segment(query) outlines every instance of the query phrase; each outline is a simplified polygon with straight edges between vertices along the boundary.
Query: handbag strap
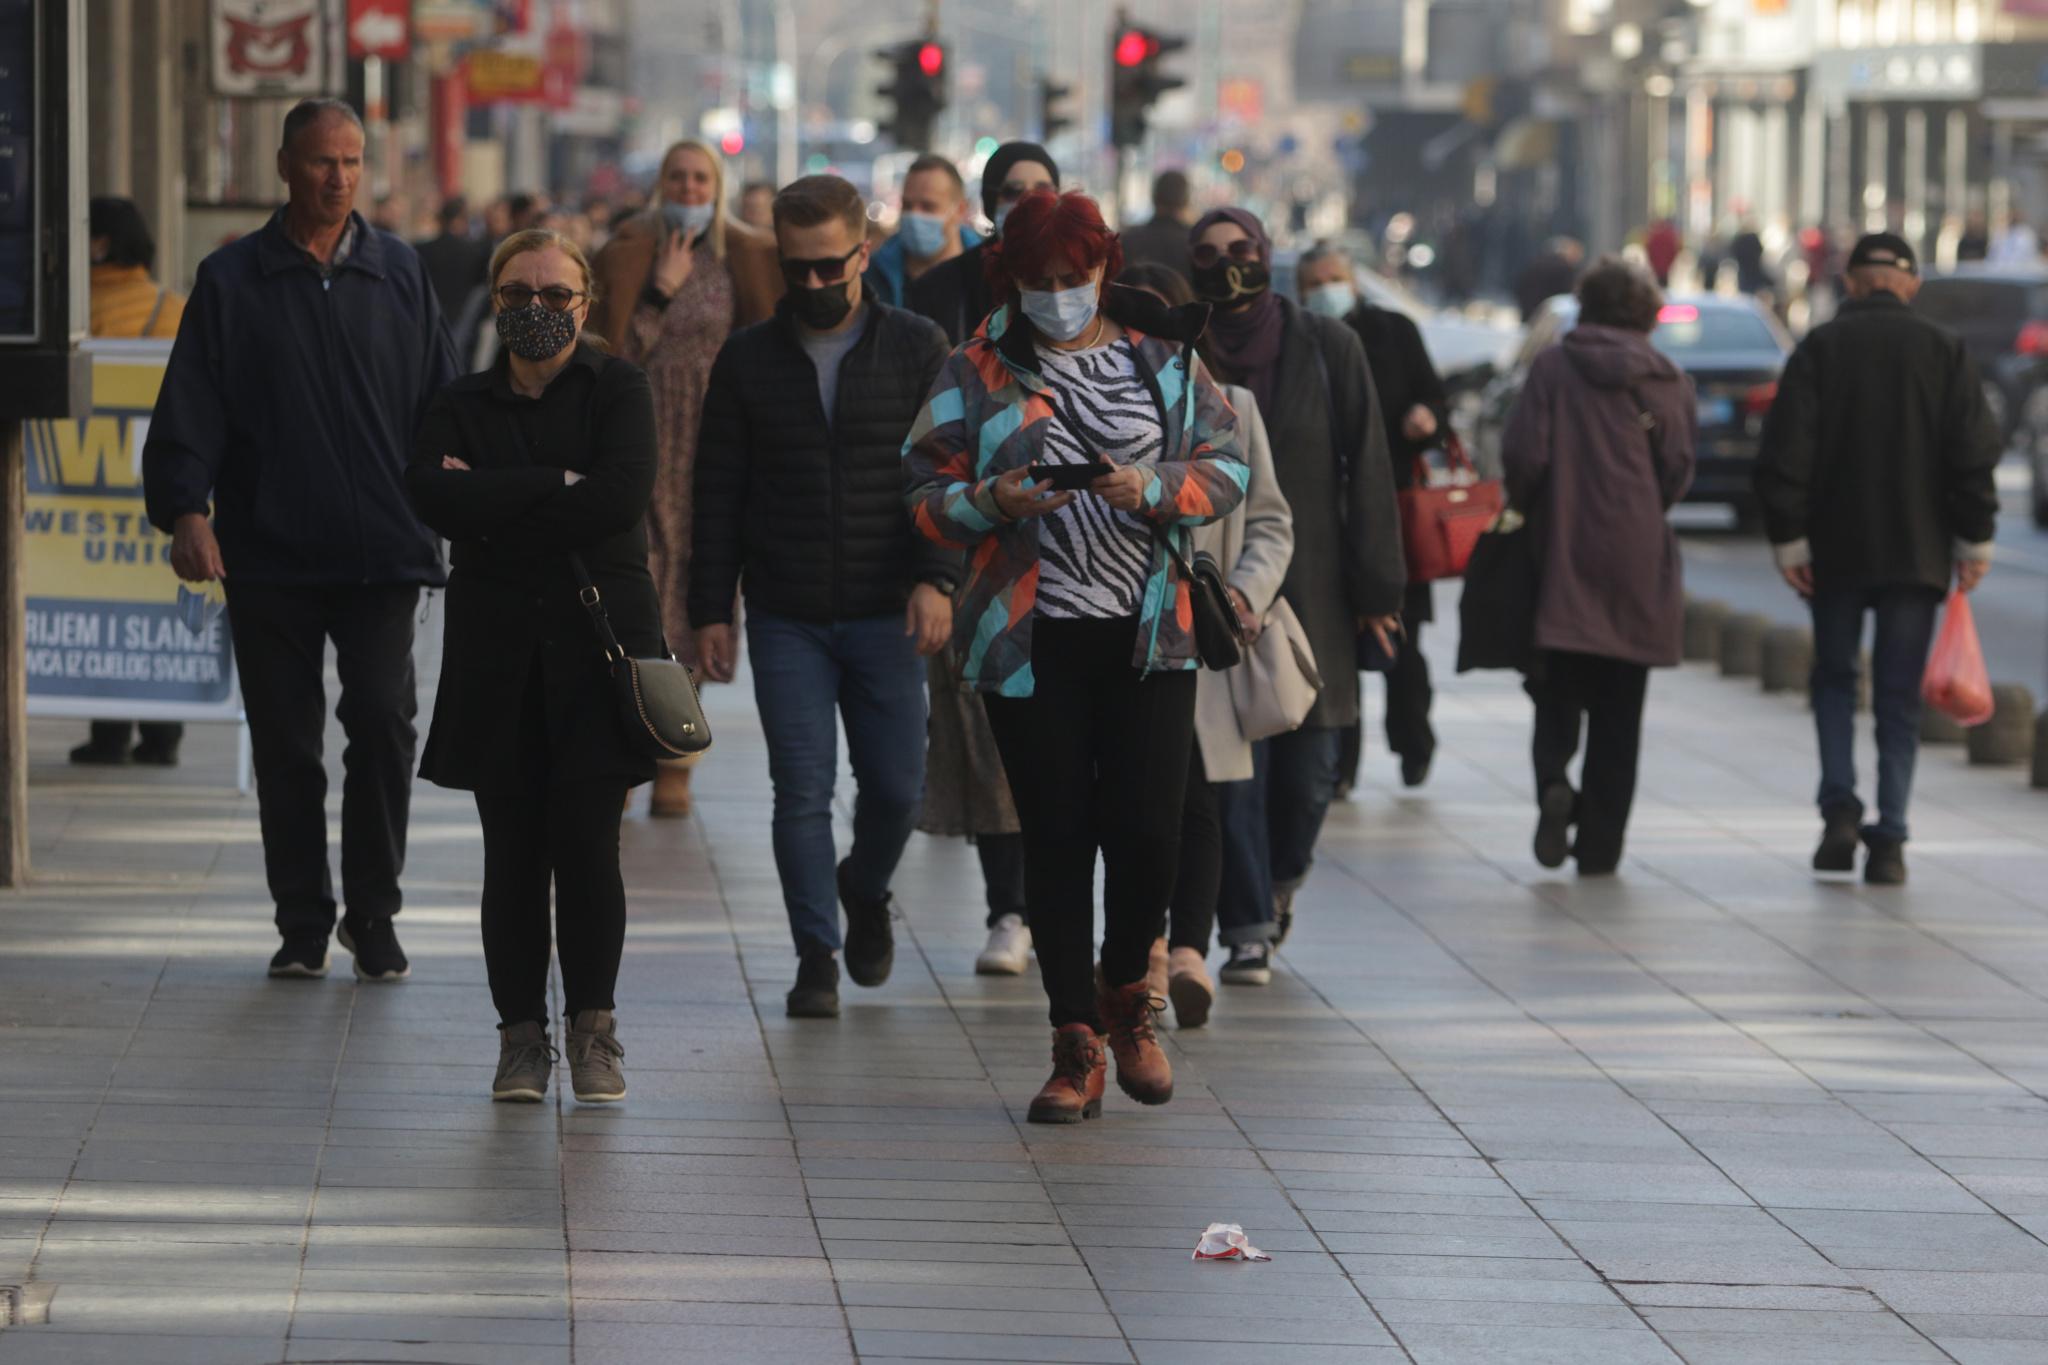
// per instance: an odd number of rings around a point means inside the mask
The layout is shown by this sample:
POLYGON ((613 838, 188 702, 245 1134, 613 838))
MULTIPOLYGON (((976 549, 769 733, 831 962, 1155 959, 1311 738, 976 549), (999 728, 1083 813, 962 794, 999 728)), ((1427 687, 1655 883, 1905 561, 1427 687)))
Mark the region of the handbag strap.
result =
POLYGON ((1661 462, 1664 448, 1664 433, 1652 407, 1646 402, 1640 389, 1630 384, 1627 390, 1638 411, 1637 419, 1645 433, 1654 462, 1661 462))
POLYGON ((579 600, 588 614, 608 664, 615 665, 628 656, 617 640, 610 623, 601 595, 580 554, 572 552, 567 556, 579 588, 579 600))

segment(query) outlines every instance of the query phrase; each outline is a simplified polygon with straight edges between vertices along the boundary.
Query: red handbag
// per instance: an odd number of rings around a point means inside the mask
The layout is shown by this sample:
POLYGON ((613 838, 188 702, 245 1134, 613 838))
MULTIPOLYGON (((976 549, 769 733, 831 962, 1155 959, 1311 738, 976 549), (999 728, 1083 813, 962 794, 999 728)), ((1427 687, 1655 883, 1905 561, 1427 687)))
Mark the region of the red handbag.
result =
POLYGON ((1462 576, 1480 537, 1502 511, 1505 501, 1501 481, 1481 479, 1457 434, 1446 429, 1445 444, 1448 478, 1434 483, 1427 455, 1415 458, 1413 485, 1399 492, 1399 510, 1409 582, 1422 583, 1462 576))

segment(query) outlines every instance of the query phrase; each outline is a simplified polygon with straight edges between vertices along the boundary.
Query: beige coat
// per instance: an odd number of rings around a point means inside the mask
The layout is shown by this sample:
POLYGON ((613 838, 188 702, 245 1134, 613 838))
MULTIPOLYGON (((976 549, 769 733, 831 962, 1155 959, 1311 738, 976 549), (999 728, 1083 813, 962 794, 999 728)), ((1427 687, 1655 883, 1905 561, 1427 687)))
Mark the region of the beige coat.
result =
MULTIPOLYGON (((1295 548, 1291 510, 1277 482, 1267 429, 1250 390, 1228 385, 1222 389, 1237 414, 1240 443, 1251 472, 1246 497, 1222 520, 1193 529, 1190 548, 1209 553, 1224 572, 1227 583, 1243 593, 1254 612, 1263 617, 1278 595, 1295 548)), ((1247 780, 1253 776, 1252 749, 1240 731, 1225 674, 1205 669, 1198 677, 1195 730, 1206 774, 1211 782, 1247 780)))
MULTIPOLYGON (((662 228, 652 213, 642 211, 620 224, 592 264, 600 289, 585 329, 603 337, 614 354, 624 354, 627 326, 654 267, 662 228)), ((734 330, 767 319, 784 291, 775 242, 769 235, 729 218, 725 226, 726 266, 733 280, 734 314, 731 325, 734 330)))

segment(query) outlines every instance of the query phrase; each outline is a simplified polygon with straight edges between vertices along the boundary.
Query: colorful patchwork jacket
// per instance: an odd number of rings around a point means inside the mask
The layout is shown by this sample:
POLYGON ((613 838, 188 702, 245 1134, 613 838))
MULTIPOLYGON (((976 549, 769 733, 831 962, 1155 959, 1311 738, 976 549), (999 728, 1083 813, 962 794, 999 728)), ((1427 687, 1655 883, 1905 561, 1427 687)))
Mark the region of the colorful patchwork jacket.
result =
MULTIPOLYGON (((995 503, 994 482, 1004 472, 1040 461, 1052 415, 1049 386, 1038 372, 1032 331, 1005 306, 992 313, 978 333, 951 354, 905 444, 907 496, 914 526, 934 542, 967 550, 966 576, 955 597, 954 638, 965 689, 1009 696, 1032 694, 1031 637, 1039 569, 1039 519, 1009 521, 995 503)), ((1145 291, 1111 286, 1104 311, 1126 331, 1158 409, 1166 439, 1141 515, 1184 543, 1185 528, 1224 516, 1242 500, 1249 469, 1239 454, 1235 413, 1195 357, 1194 343, 1208 320, 1206 304, 1173 310, 1145 291)), ((1143 672, 1197 668, 1189 585, 1172 569, 1163 543, 1157 543, 1141 607, 1133 666, 1143 672)))

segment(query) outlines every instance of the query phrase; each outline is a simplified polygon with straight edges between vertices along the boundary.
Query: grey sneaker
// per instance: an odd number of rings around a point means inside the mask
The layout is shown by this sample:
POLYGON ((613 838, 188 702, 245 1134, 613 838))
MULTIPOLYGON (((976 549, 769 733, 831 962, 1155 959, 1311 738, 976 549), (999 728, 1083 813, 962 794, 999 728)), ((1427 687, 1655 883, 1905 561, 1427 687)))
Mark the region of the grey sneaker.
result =
POLYGON ((553 1062, 559 1057, 543 1024, 532 1021, 501 1027, 501 1052, 492 1094, 494 1101, 539 1102, 544 1100, 553 1062))
POLYGON ((569 1018, 565 1045, 572 1075, 572 1087, 576 1100, 585 1103, 607 1103, 625 1099, 627 1088, 621 1064, 624 1054, 623 1046, 616 1040, 614 1012, 608 1010, 584 1010, 569 1018))

